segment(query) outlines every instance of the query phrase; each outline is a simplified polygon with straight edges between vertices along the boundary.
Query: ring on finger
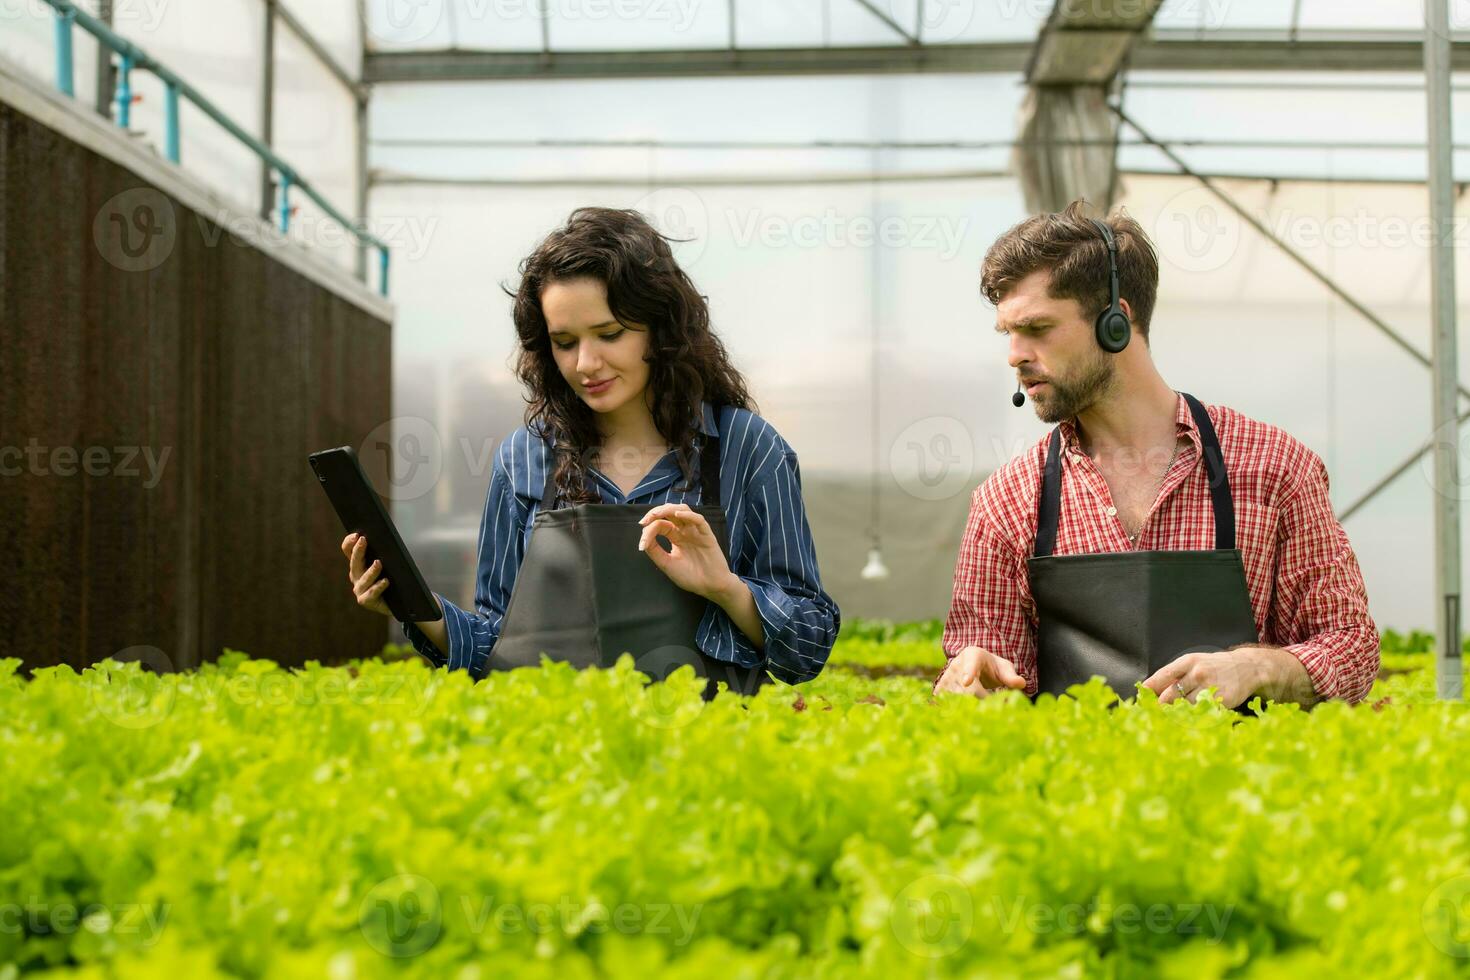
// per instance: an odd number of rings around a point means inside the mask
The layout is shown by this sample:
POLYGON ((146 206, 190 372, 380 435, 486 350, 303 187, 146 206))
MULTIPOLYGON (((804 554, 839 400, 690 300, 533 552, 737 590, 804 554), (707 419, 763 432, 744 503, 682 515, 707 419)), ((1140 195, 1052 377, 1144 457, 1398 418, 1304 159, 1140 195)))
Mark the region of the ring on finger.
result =
POLYGON ((1176 681, 1173 686, 1177 694, 1181 697, 1188 698, 1188 693, 1183 686, 1181 681, 1176 681))

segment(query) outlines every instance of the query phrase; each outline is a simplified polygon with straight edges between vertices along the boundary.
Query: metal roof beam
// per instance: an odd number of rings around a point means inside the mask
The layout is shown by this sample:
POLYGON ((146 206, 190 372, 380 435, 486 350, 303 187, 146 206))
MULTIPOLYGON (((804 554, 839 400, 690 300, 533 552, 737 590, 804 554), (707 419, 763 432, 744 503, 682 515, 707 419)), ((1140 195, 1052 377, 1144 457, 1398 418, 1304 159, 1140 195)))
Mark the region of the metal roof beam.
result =
POLYGON ((354 99, 360 100, 365 97, 360 85, 343 64, 334 57, 314 34, 294 15, 286 4, 277 2, 273 6, 275 15, 311 52, 322 65, 343 85, 353 94, 354 99))
MULTIPOLYGON (((858 47, 594 51, 573 52, 441 50, 367 52, 363 63, 365 83, 428 82, 548 78, 685 77, 704 76, 913 73, 1024 73, 1032 57, 1033 41, 976 44, 937 44, 858 47)), ((1129 53, 1128 66, 1134 70, 1328 71, 1422 71, 1422 38, 1417 32, 1301 32, 1294 42, 1284 32, 1156 31, 1139 38, 1129 53)), ((1453 65, 1456 70, 1470 70, 1470 42, 1458 39, 1453 45, 1453 65)))

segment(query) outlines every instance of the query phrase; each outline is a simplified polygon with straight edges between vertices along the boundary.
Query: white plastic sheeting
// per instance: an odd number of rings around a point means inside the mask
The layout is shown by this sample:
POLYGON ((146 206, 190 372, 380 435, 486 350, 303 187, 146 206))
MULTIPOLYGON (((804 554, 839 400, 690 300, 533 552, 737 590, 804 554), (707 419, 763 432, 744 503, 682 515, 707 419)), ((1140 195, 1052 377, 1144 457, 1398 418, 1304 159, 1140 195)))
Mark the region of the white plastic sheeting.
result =
MULTIPOLYGON (((441 436, 448 491, 397 504, 408 530, 475 521, 489 474, 476 461, 519 420, 518 392, 507 366, 514 342, 501 282, 513 282, 518 260, 577 204, 638 207, 670 231, 692 239, 675 250, 710 299, 717 328, 754 386, 761 408, 800 453, 825 582, 851 615, 941 616, 970 491, 986 473, 1045 432, 1030 412, 1009 406, 1014 380, 976 284, 979 260, 994 237, 1025 214, 1015 179, 960 176, 1003 167, 1009 150, 696 148, 703 141, 749 142, 1006 140, 1022 89, 1017 78, 920 77, 525 83, 385 87, 374 104, 374 136, 385 141, 447 133, 459 140, 498 139, 504 145, 421 148, 375 144, 377 166, 449 179, 487 178, 478 185, 381 184, 371 193, 374 217, 395 222, 415 247, 398 249, 395 412, 426 418, 441 436), (879 527, 892 578, 876 585, 858 579, 871 524, 869 487, 875 457, 882 496, 879 527), (523 146, 536 139, 673 141, 676 146, 523 146), (877 428, 871 426, 875 331, 877 339, 877 428)), ((1155 236, 1163 261, 1154 329, 1154 356, 1173 385, 1286 428, 1325 458, 1338 506, 1352 502, 1429 435, 1428 373, 1187 177, 1124 174, 1120 201, 1155 236)), ((1426 198, 1419 184, 1228 180, 1220 186, 1424 351, 1428 349, 1426 198)), ((1126 110, 1162 138, 1423 142, 1422 96, 1409 76, 1395 76, 1382 93, 1306 91, 1285 99, 1256 90, 1127 89, 1126 110)), ((1428 627, 1433 621, 1429 469, 1416 466, 1347 524, 1368 581, 1373 612, 1383 627, 1428 627)), ((1422 156, 1381 150, 1235 150, 1191 145, 1182 155, 1204 170, 1412 177, 1422 156)), ((1154 150, 1126 149, 1134 169, 1168 166, 1154 150)), ((1316 84, 1355 83, 1355 76, 1317 77, 1316 84)), ((469 585, 463 578, 435 584, 454 593, 469 585)))
MULTIPOLYGON (((313 54, 295 34, 278 26, 275 35, 275 108, 273 120, 273 145, 276 152, 309 180, 318 191, 342 213, 353 218, 357 200, 356 152, 357 122, 355 97, 313 54)), ((289 237, 305 244, 349 269, 354 268, 357 244, 342 225, 331 218, 305 194, 296 191, 291 196, 293 211, 289 237)))
MULTIPOLYGON (((710 299, 717 327, 753 384, 761 408, 800 452, 826 582, 850 615, 941 615, 969 492, 987 472, 1045 431, 1029 412, 1009 407, 1012 376, 976 285, 979 258, 996 235, 1024 215, 1018 186, 1005 170, 1023 85, 1019 76, 916 76, 531 82, 381 87, 374 93, 372 227, 394 247, 393 295, 398 306, 395 412, 425 419, 440 439, 445 476, 430 494, 396 503, 410 538, 432 526, 475 525, 488 476, 485 451, 517 423, 521 404, 507 364, 513 341, 501 282, 513 282, 517 261, 576 205, 636 206, 684 241, 676 252, 710 299), (878 525, 893 578, 879 586, 857 579, 872 522, 869 483, 875 471, 882 496, 878 525)), ((1173 167, 1153 148, 1123 146, 1121 201, 1156 237, 1163 261, 1153 352, 1172 384, 1289 429, 1327 460, 1338 506, 1352 502, 1429 435, 1428 373, 1189 178, 1139 174, 1173 167)), ((1428 350, 1426 197, 1423 180, 1424 98, 1418 75, 1133 72, 1124 85, 1125 110, 1202 172, 1297 178, 1221 180, 1221 187, 1422 350, 1428 350)), ((900 33, 852 0, 740 0, 734 5, 673 0, 365 0, 365 44, 376 49, 442 47, 540 49, 544 23, 552 49, 708 47, 740 46, 903 45, 900 33)), ((118 29, 164 59, 249 129, 259 128, 259 0, 150 5, 139 0, 120 9, 118 29)), ((1348 523, 1380 625, 1402 628, 1432 625, 1430 495, 1437 492, 1428 465, 1416 466, 1348 523)), ((345 211, 353 204, 351 97, 284 28, 279 29, 276 125, 281 151, 345 211)), ((1420 5, 1353 0, 1166 0, 1155 27, 1219 34, 1255 30, 1416 31, 1420 5)), ((922 20, 916 0, 872 0, 885 16, 931 43, 1031 39, 1050 3, 928 0, 922 20)), ((254 210, 259 167, 211 123, 184 112, 184 163, 254 210)), ((34 4, 6 7, 0 50, 49 81, 55 66, 49 10, 34 4)), ((356 70, 354 5, 285 0, 331 51, 356 70)), ((141 73, 135 130, 161 149, 161 92, 141 73)), ((77 93, 91 101, 92 49, 78 32, 77 93)), ((1470 29, 1470 0, 1451 0, 1452 29, 1470 29)), ((298 199, 298 235, 312 226, 313 207, 298 199)), ((467 572, 434 586, 463 595, 467 572)))
MULTIPOLYGON (((452 47, 509 50, 540 49, 543 20, 552 50, 712 48, 727 47, 731 34, 730 3, 701 0, 376 0, 366 0, 367 32, 370 47, 385 50, 452 47)), ((734 34, 739 47, 865 46, 902 44, 907 42, 885 19, 931 43, 1030 40, 1050 9, 1050 0, 927 0, 921 22, 918 0, 871 0, 878 15, 853 0, 736 0, 734 34)))
POLYGON ((351 77, 360 78, 363 38, 356 0, 324 2, 320 0, 277 0, 278 4, 286 8, 351 77))
MULTIPOLYGON (((175 71, 249 132, 259 132, 260 0, 212 0, 209 5, 117 0, 114 9, 114 29, 175 71)), ((181 104, 181 156, 188 169, 230 199, 253 205, 260 176, 253 154, 186 101, 181 104)), ((0 52, 48 84, 56 84, 54 17, 51 7, 34 0, 6 5, 0 29, 0 52)), ((150 72, 134 71, 132 77, 131 135, 164 155, 164 87, 150 72)), ((78 103, 91 107, 95 102, 97 44, 85 30, 73 27, 75 90, 78 103)), ((95 2, 82 5, 95 13, 95 2)))
MULTIPOLYGON (((157 0, 113 0, 113 29, 178 74, 249 134, 261 133, 262 44, 265 6, 262 0, 219 0, 180 2, 157 0)), ((352 94, 283 23, 277 22, 274 124, 276 152, 318 188, 335 207, 351 218, 356 208, 356 113, 352 94)), ((255 154, 186 99, 180 102, 181 165, 233 204, 232 214, 217 216, 223 222, 237 220, 236 213, 256 214, 260 206, 261 165, 255 154)), ((0 3, 0 53, 49 85, 56 84, 55 19, 52 8, 36 0, 0 3)), ((356 9, 352 2, 315 6, 299 3, 290 6, 308 28, 320 32, 317 39, 355 72, 360 66, 356 9)), ((131 75, 133 94, 129 137, 165 155, 164 85, 149 72, 136 70, 131 75)), ((292 196, 298 222, 291 235, 351 268, 355 248, 337 224, 326 220, 314 203, 299 193, 292 196)), ((73 27, 76 101, 88 107, 94 104, 96 44, 84 29, 73 27)), ((97 5, 93 0, 82 5, 94 13, 97 5)))

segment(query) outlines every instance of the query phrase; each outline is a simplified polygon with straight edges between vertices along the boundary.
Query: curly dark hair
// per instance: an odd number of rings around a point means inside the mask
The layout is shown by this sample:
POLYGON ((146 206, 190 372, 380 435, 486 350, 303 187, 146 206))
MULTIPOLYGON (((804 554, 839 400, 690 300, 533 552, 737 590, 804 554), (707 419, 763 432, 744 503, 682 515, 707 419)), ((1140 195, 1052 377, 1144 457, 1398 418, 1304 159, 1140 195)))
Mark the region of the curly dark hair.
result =
POLYGON ((734 367, 722 342, 711 330, 708 303, 674 259, 667 240, 636 211, 583 206, 572 212, 565 225, 551 232, 519 266, 520 282, 514 290, 504 287, 513 300, 513 318, 520 346, 515 372, 527 391, 526 425, 540 429, 552 443, 556 457, 554 477, 560 498, 576 503, 596 502, 600 498, 586 486, 586 461, 591 450, 602 443, 594 412, 566 382, 555 361, 540 298, 545 287, 555 282, 591 277, 605 284, 609 308, 620 323, 644 326, 649 332, 648 355, 653 419, 661 436, 675 449, 686 490, 692 487, 693 440, 702 401, 754 410, 744 379, 734 367))
MULTIPOLYGON (((1108 253, 1104 239, 1088 217, 1086 201, 1074 200, 1061 212, 1036 214, 1015 225, 994 242, 984 257, 981 273, 981 291, 992 305, 998 305, 1019 281, 1040 269, 1050 269, 1049 295, 1052 299, 1076 299, 1089 322, 1108 305, 1108 253)), ((1130 302, 1133 327, 1147 344, 1159 277, 1158 255, 1152 242, 1137 221, 1121 211, 1104 217, 1117 243, 1120 297, 1130 302)))

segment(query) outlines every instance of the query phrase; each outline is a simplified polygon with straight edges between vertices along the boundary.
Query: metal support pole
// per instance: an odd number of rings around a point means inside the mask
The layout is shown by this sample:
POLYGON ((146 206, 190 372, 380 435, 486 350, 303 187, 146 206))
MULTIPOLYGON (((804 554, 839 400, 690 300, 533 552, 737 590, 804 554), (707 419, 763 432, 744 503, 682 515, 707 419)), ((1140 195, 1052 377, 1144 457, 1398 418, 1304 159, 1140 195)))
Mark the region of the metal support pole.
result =
POLYGON ((130 75, 133 65, 133 59, 128 54, 120 55, 117 89, 117 126, 126 129, 130 126, 130 109, 132 101, 132 92, 130 82, 130 75))
POLYGON ((1454 207, 1451 100, 1451 43, 1446 0, 1425 0, 1424 67, 1426 82, 1429 154, 1428 167, 1431 218, 1434 234, 1431 245, 1432 344, 1435 516, 1434 520, 1437 609, 1437 642, 1436 663, 1438 696, 1444 699, 1463 699, 1463 678, 1461 656, 1461 539, 1458 460, 1456 300, 1454 258, 1454 207))
MULTIPOLYGON (((94 97, 94 104, 97 114, 106 119, 111 117, 113 95, 115 88, 114 69, 112 57, 113 53, 105 44, 99 43, 97 47, 96 60, 96 79, 94 97)), ((110 27, 113 22, 113 0, 98 0, 96 17, 104 24, 110 27)))
MULTIPOLYGON (((368 223, 369 190, 368 183, 369 104, 367 94, 361 94, 356 101, 356 152, 355 159, 356 181, 356 219, 359 226, 365 229, 368 223)), ((355 269, 358 280, 367 283, 368 245, 359 238, 355 260, 355 269)))
POLYGON ((279 173, 279 197, 278 226, 283 235, 289 231, 290 215, 289 193, 292 182, 290 174, 283 171, 279 173))
POLYGON ((165 125, 166 151, 168 159, 175 164, 180 163, 181 147, 179 119, 179 91, 176 85, 170 83, 165 85, 165 125))
MULTIPOLYGON (((274 62, 274 32, 276 17, 275 0, 265 0, 262 44, 261 105, 261 119, 260 142, 267 147, 273 147, 274 62)), ((262 218, 268 220, 276 197, 275 189, 272 185, 272 166, 262 159, 261 168, 260 213, 262 218)))
POLYGON ((380 246, 379 251, 379 272, 380 278, 379 289, 380 294, 384 296, 388 295, 389 272, 389 249, 380 246))
POLYGON ((74 17, 69 13, 56 12, 55 19, 56 79, 58 90, 67 97, 74 97, 73 30, 74 17))

